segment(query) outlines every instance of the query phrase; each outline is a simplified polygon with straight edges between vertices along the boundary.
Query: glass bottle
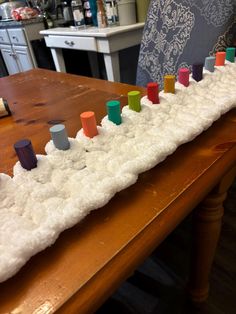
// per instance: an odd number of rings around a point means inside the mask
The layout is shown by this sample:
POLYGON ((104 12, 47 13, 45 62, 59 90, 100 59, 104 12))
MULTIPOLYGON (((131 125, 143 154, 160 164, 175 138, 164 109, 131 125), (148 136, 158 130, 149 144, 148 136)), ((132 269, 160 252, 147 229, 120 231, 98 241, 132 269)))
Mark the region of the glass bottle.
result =
POLYGON ((46 11, 44 11, 43 14, 43 20, 45 29, 49 29, 54 27, 54 23, 52 18, 48 12, 46 11))
POLYGON ((107 24, 106 15, 104 7, 103 0, 97 0, 97 18, 98 26, 99 28, 103 28, 107 27, 107 24))
POLYGON ((112 26, 117 25, 118 21, 118 15, 117 4, 116 0, 105 0, 106 10, 107 22, 108 26, 112 26))
POLYGON ((82 2, 81 0, 74 0, 71 2, 71 6, 73 15, 74 23, 76 27, 84 27, 85 25, 85 21, 82 2))
POLYGON ((83 0, 83 5, 85 20, 85 24, 87 25, 91 25, 93 24, 92 15, 90 4, 89 0, 83 0))

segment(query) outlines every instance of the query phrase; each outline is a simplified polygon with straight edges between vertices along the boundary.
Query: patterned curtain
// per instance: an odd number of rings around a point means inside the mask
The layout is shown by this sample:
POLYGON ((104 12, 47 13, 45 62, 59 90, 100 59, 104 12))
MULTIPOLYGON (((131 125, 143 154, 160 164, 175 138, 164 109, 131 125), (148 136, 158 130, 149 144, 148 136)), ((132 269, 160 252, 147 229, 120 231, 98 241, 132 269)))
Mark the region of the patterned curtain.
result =
POLYGON ((152 0, 150 4, 141 44, 138 65, 136 83, 138 85, 145 86, 149 81, 157 81, 162 89, 163 76, 167 74, 177 74, 179 67, 189 67, 196 62, 204 62, 205 57, 213 54, 217 51, 223 50, 228 46, 235 44, 236 24, 236 0, 152 0))

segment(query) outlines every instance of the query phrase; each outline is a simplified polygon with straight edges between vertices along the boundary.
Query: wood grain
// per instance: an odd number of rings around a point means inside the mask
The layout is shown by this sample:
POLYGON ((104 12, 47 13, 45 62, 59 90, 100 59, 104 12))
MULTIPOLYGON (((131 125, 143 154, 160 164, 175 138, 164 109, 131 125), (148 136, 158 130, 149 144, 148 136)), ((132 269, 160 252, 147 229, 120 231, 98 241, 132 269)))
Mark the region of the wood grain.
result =
MULTIPOLYGON (((18 310, 24 313, 92 313, 119 285, 158 245, 211 190, 230 169, 235 165, 236 155, 236 110, 233 110, 214 123, 211 128, 199 136, 192 142, 179 147, 176 152, 155 168, 140 175, 138 182, 131 187, 119 193, 104 207, 92 213, 76 226, 62 233, 54 245, 33 257, 15 276, 0 285, 0 314, 18 310)), ((95 111, 99 121, 105 114, 104 103, 112 98, 121 100, 123 105, 127 103, 126 92, 137 88, 132 86, 42 70, 34 70, 0 79, 1 96, 7 99, 14 115, 0 120, 1 139, 0 146, 0 171, 10 173, 16 159, 11 145, 18 139, 24 137, 30 138, 37 153, 43 153, 43 149, 49 138, 48 130, 51 124, 61 121, 66 125, 70 137, 74 136, 80 127, 79 114, 87 109, 95 111)), ((144 93, 144 89, 138 88, 144 93)))
MULTIPOLYGON (((74 137, 81 127, 80 118, 80 113, 89 109, 95 112, 99 124, 106 113, 105 102, 114 98, 121 100, 122 105, 127 104, 127 92, 134 88, 125 84, 118 84, 114 86, 111 82, 70 75, 66 75, 59 73, 55 76, 54 72, 39 70, 28 71, 26 75, 24 73, 0 79, 0 91, 1 97, 5 98, 8 102, 13 116, 5 118, 0 120, 1 132, 1 137, 8 140, 0 142, 0 160, 4 160, 4 163, 0 163, 0 172, 12 174, 12 168, 17 160, 12 146, 17 140, 30 137, 33 145, 37 153, 41 154, 45 154, 44 147, 50 138, 49 129, 53 124, 61 123, 65 124, 69 136, 74 137), (117 94, 117 87, 119 90, 117 94)), ((144 94, 145 88, 137 88, 144 94)))

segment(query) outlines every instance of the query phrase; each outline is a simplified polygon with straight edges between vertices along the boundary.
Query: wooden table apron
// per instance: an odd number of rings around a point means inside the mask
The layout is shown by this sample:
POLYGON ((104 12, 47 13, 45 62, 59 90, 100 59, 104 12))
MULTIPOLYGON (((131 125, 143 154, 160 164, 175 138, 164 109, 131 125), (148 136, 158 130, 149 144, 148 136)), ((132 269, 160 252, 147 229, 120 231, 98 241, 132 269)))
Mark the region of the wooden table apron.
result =
MULTIPOLYGON (((236 150, 236 109, 226 114, 192 142, 179 147, 175 153, 151 170, 140 175, 136 184, 118 194, 104 207, 88 215, 83 221, 72 228, 63 232, 53 246, 31 258, 23 268, 13 277, 0 285, 0 313, 9 313, 15 310, 25 314, 30 313, 92 313, 132 272, 210 191, 235 164, 236 150)), ((48 130, 53 123, 61 122, 66 125, 69 135, 74 137, 80 126, 79 114, 87 109, 96 111, 98 122, 105 114, 105 102, 113 98, 121 100, 122 106, 127 103, 126 92, 137 88, 144 94, 146 89, 115 83, 43 70, 32 70, 27 72, 0 79, 0 95, 7 99, 14 115, 0 120, 1 139, 0 144, 0 172, 11 174, 16 159, 12 146, 16 140, 26 137, 30 138, 37 153, 43 153, 45 144, 50 138, 48 130)))

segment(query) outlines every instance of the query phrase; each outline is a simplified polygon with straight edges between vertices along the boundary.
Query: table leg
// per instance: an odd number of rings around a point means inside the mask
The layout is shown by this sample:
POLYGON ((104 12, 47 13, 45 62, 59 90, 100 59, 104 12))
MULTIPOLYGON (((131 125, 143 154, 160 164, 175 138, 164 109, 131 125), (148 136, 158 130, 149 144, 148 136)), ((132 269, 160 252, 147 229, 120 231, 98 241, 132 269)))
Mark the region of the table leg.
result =
POLYGON ((190 272, 189 287, 189 292, 191 300, 195 302, 203 302, 207 299, 209 290, 209 277, 218 241, 221 229, 221 225, 223 213, 223 202, 227 195, 227 191, 234 179, 236 167, 225 176, 217 186, 198 207, 195 211, 194 216, 194 230, 193 247, 190 272))
POLYGON ((51 48, 51 52, 56 69, 57 72, 66 72, 65 64, 64 59, 62 52, 62 49, 58 48, 51 48))
POLYGON ((107 75, 107 79, 110 81, 120 82, 120 77, 119 60, 119 53, 117 52, 116 52, 108 54, 104 53, 104 59, 106 70, 107 75))
POLYGON ((91 70, 92 74, 92 76, 96 78, 100 78, 99 71, 98 60, 97 53, 98 52, 88 51, 88 56, 91 70))

